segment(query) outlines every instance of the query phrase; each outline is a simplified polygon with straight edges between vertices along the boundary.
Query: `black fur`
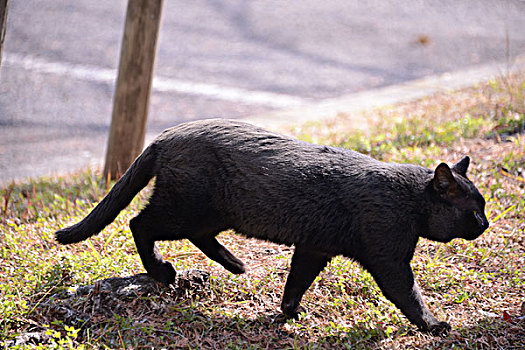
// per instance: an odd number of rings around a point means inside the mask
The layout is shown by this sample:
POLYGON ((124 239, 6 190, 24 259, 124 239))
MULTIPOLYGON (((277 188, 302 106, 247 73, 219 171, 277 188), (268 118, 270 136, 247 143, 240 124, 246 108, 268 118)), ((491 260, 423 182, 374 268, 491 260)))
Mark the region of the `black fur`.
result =
POLYGON ((269 132, 245 123, 223 120, 208 120, 184 124, 164 131, 141 155, 101 202, 82 222, 56 232, 57 241, 64 244, 81 241, 97 233, 110 223, 152 177, 156 177, 155 189, 148 204, 130 224, 138 252, 148 273, 160 282, 173 283, 176 273, 171 264, 163 260, 155 248, 155 241, 187 238, 207 255, 233 273, 244 273, 244 264, 217 241, 215 235, 226 229, 233 229, 242 235, 295 246, 290 273, 283 293, 282 310, 287 317, 296 317, 301 308, 299 304, 304 293, 318 274, 335 255, 342 255, 356 260, 372 274, 384 294, 421 330, 437 333, 449 331, 449 325, 436 319, 424 305, 409 264, 419 236, 446 243, 454 238, 475 239, 489 226, 484 211, 485 201, 473 184, 465 177, 470 158, 465 158, 451 168, 442 162, 434 171, 415 165, 384 163, 350 150, 310 144, 269 132))

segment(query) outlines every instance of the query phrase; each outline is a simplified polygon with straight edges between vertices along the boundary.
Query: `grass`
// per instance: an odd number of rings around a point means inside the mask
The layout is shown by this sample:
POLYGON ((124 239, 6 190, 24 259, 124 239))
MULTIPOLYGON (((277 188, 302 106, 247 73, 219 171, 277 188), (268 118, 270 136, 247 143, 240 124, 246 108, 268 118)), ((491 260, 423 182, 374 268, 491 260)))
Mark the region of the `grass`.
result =
POLYGON ((490 348, 525 349, 525 119, 525 74, 518 74, 468 89, 369 112, 371 122, 366 133, 345 128, 352 116, 342 115, 325 123, 311 123, 297 127, 290 131, 298 137, 309 141, 352 148, 385 161, 409 162, 434 167, 442 161, 453 163, 468 153, 472 159, 470 177, 487 199, 487 213, 492 225, 483 236, 472 242, 456 240, 444 245, 421 239, 412 264, 426 302, 438 317, 449 322, 454 330, 446 337, 435 337, 419 333, 393 305, 383 297, 370 275, 353 262, 339 257, 333 260, 306 293, 303 304, 310 311, 298 321, 277 322, 280 300, 293 248, 246 239, 227 231, 218 238, 250 267, 246 275, 234 276, 209 260, 186 240, 160 244, 161 253, 179 270, 200 269, 211 273, 209 288, 188 289, 182 296, 169 289, 134 299, 121 299, 105 309, 99 300, 110 300, 102 294, 80 296, 72 302, 90 318, 71 321, 60 311, 65 291, 74 286, 91 284, 110 277, 135 275, 143 272, 127 223, 147 200, 148 190, 143 191, 119 217, 99 235, 79 244, 63 247, 54 242, 53 233, 58 229, 81 219, 105 193, 109 187, 97 171, 89 170, 69 177, 37 179, 0 189, 0 341, 3 347, 48 349, 95 348, 149 349, 153 348, 288 349, 349 348, 490 348), (13 345, 17 335, 36 331, 43 338, 35 345, 13 345))

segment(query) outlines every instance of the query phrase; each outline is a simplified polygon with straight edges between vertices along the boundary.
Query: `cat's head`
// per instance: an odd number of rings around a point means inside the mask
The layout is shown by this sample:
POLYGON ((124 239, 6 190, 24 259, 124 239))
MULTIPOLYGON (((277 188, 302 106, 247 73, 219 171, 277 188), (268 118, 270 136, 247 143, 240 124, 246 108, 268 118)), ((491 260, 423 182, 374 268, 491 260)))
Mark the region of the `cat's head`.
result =
POLYGON ((447 242, 455 238, 463 238, 468 240, 472 240, 478 237, 488 228, 489 224, 484 212, 485 206, 485 200, 473 183, 468 179, 466 173, 471 159, 467 156, 460 161, 451 168, 447 164, 442 163, 436 168, 431 182, 430 189, 432 193, 432 203, 428 220, 428 229, 423 237, 442 242, 447 242))

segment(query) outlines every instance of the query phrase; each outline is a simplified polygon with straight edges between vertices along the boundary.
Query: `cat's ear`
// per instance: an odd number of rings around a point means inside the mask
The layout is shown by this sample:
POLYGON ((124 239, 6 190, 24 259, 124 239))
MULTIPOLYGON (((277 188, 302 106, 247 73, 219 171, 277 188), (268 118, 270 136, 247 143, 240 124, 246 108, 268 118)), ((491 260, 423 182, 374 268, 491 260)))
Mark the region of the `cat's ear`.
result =
POLYGON ((434 173, 433 184, 434 188, 441 196, 446 197, 451 195, 453 196, 460 189, 449 166, 445 163, 441 163, 436 169, 434 173))
POLYGON ((466 156, 462 159, 452 167, 452 170, 466 178, 466 173, 469 165, 470 163, 470 158, 467 156, 466 156))

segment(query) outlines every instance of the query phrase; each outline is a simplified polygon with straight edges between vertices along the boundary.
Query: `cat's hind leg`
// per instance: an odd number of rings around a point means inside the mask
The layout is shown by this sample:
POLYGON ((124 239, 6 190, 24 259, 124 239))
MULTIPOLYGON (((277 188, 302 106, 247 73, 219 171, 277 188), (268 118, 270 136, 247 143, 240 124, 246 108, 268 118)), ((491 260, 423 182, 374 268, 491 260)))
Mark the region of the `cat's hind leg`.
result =
POLYGON ((164 260, 158 251, 155 245, 155 241, 165 239, 169 239, 170 234, 169 227, 165 227, 164 221, 159 219, 155 213, 150 207, 146 207, 141 213, 130 221, 130 228, 132 232, 138 253, 145 268, 149 275, 158 281, 169 285, 175 281, 176 271, 170 263, 164 260))
POLYGON ((302 246, 296 246, 292 259, 290 272, 287 279, 284 290, 281 306, 282 311, 286 318, 296 318, 304 309, 300 306, 300 302, 304 294, 321 271, 326 267, 327 263, 331 260, 332 256, 302 246))
POLYGON ((237 258, 226 248, 218 242, 214 236, 189 237, 190 241, 198 248, 209 258, 221 264, 225 268, 229 271, 235 274, 241 274, 245 272, 245 267, 243 262, 237 258))

